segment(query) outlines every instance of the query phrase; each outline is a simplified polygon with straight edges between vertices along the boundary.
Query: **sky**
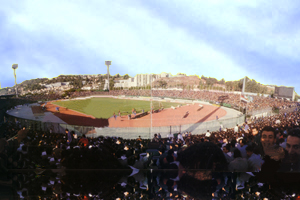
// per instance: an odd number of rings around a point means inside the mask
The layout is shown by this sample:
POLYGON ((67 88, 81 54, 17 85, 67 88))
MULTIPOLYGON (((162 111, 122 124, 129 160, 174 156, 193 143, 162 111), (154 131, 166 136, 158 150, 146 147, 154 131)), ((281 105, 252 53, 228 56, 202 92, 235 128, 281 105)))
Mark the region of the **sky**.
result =
POLYGON ((295 87, 295 91, 300 94, 299 68, 300 64, 300 1, 288 0, 269 1, 265 0, 258 1, 252 0, 192 0, 188 1, 180 0, 156 0, 148 1, 126 0, 91 0, 87 1, 77 0, 62 1, 56 0, 25 0, 21 1, 3 1, 0 8, 0 82, 2 88, 14 86, 13 64, 18 64, 17 75, 17 82, 38 78, 52 78, 60 75, 95 74, 107 74, 106 60, 111 60, 110 75, 116 74, 133 76, 143 73, 160 73, 165 72, 173 74, 182 73, 216 78, 219 80, 223 78, 227 81, 240 79, 246 76, 263 84, 295 87))

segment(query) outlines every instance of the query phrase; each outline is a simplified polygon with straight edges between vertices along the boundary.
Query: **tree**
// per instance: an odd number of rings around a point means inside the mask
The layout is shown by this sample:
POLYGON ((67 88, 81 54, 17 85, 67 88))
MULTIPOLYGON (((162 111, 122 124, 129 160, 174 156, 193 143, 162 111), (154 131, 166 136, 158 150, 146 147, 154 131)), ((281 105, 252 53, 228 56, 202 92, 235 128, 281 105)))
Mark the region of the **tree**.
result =
POLYGON ((127 74, 126 74, 122 77, 125 79, 127 79, 131 77, 127 74))
POLYGON ((202 75, 201 78, 201 79, 206 80, 208 78, 202 75))
POLYGON ((113 90, 114 88, 114 80, 110 79, 109 84, 109 90, 113 90))
POLYGON ((167 87, 167 82, 163 80, 159 80, 158 82, 158 86, 163 88, 167 87))
POLYGON ((72 83, 73 86, 78 89, 83 87, 82 80, 81 78, 77 78, 79 79, 75 79, 72 83))
POLYGON ((191 88, 190 84, 189 86, 188 84, 186 88, 188 89, 186 90, 188 90, 192 89, 191 88))
POLYGON ((218 83, 224 85, 225 83, 225 79, 223 78, 219 81, 218 82, 218 83))
POLYGON ((184 73, 177 73, 177 75, 181 75, 186 76, 186 74, 184 73))
POLYGON ((211 78, 210 76, 206 81, 207 86, 208 85, 212 85, 218 82, 216 78, 211 78))

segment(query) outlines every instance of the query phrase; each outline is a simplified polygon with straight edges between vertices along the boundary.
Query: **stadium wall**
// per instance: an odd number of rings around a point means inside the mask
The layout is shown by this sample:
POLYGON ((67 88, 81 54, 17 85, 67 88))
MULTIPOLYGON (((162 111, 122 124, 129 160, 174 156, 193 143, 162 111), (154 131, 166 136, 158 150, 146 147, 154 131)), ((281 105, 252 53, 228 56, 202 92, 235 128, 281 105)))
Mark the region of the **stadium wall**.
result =
POLYGON ((89 137, 107 136, 112 137, 121 137, 127 139, 135 139, 139 136, 145 139, 151 139, 155 133, 160 133, 164 137, 168 137, 169 133, 174 134, 180 133, 190 132, 194 135, 204 134, 207 130, 214 131, 218 131, 222 123, 224 128, 231 128, 238 124, 243 123, 245 119, 245 115, 237 117, 226 119, 222 119, 211 121, 192 124, 175 126, 153 127, 138 127, 116 128, 107 128, 109 127, 102 128, 98 128, 90 126, 82 126, 63 124, 47 122, 43 122, 34 120, 30 120, 9 115, 10 114, 5 113, 7 119, 11 121, 18 121, 20 128, 24 126, 28 129, 35 131, 41 131, 50 132, 50 128, 55 133, 59 133, 64 134, 66 129, 73 131, 79 135, 85 134, 89 137))
POLYGON ((221 120, 222 119, 205 122, 203 122, 192 124, 182 125, 176 126, 152 127, 139 127, 117 128, 107 128, 109 127, 101 128, 95 128, 95 133, 88 134, 88 137, 108 136, 109 137, 120 137, 128 139, 135 139, 139 137, 146 139, 152 139, 155 133, 160 133, 163 138, 167 138, 169 134, 178 134, 179 132, 183 133, 188 132, 192 132, 193 135, 198 135, 205 134, 206 130, 213 131, 218 131, 222 123, 223 128, 231 128, 238 124, 242 124, 245 120, 245 115, 242 116, 221 120))

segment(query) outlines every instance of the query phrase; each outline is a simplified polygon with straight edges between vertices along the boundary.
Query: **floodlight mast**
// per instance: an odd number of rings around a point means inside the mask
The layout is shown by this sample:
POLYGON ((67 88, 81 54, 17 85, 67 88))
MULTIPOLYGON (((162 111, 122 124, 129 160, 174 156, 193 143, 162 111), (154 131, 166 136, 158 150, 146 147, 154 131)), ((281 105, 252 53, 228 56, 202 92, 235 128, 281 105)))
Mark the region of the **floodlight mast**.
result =
POLYGON ((18 67, 18 64, 14 64, 13 63, 12 68, 14 71, 15 83, 16 97, 18 98, 17 88, 16 75, 15 71, 18 67))
POLYGON ((109 91, 109 68, 111 64, 111 61, 105 61, 105 65, 107 66, 107 71, 108 81, 107 85, 108 83, 107 87, 108 91, 109 91))

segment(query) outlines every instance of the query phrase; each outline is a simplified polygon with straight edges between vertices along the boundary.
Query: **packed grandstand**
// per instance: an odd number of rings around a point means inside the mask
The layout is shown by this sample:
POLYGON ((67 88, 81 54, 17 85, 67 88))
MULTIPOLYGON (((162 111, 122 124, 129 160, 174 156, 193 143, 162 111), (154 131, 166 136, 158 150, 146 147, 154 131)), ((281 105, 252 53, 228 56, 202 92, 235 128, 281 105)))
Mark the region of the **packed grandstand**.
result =
MULTIPOLYGON (((241 107, 246 107, 249 112, 257 110, 261 110, 267 108, 287 109, 288 108, 298 106, 297 102, 289 101, 282 99, 260 96, 252 96, 252 100, 248 102, 241 101, 241 95, 229 92, 209 91, 204 91, 182 90, 152 90, 152 96, 155 97, 175 98, 184 99, 195 99, 205 101, 216 102, 220 102, 219 97, 224 95, 229 96, 222 102, 229 105, 234 108, 241 107)), ((73 98, 85 96, 100 95, 107 95, 118 96, 122 95, 131 96, 151 96, 151 90, 112 90, 108 92, 92 91, 86 91, 70 92, 68 97, 73 98)), ((50 100, 59 99, 62 97, 57 94, 53 94, 49 95, 34 95, 29 97, 29 99, 37 101, 40 100, 50 100)))
MULTIPOLYGON (((266 97, 254 97, 252 102, 241 102, 240 95, 229 93, 225 94, 229 96, 222 102, 234 107, 246 107, 250 111, 264 109, 269 107, 278 109, 282 111, 271 116, 256 118, 249 118, 242 124, 238 124, 234 127, 222 127, 217 131, 209 131, 205 133, 196 135, 191 132, 184 132, 176 134, 171 134, 166 138, 162 138, 159 133, 154 134, 152 139, 143 139, 139 137, 133 140, 124 139, 119 137, 105 137, 89 138, 85 134, 79 135, 66 129, 64 134, 40 131, 21 126, 17 119, 13 121, 7 120, 0 125, 0 165, 1 169, 0 183, 3 187, 2 192, 7 192, 7 188, 14 188, 10 194, 20 197, 40 196, 46 198, 66 199, 70 198, 85 199, 124 199, 128 198, 153 199, 173 198, 182 199, 187 197, 198 199, 214 198, 221 199, 243 198, 254 199, 259 191, 261 197, 272 198, 274 194, 266 192, 271 186, 280 191, 283 198, 287 198, 291 194, 300 191, 295 182, 289 183, 285 178, 289 175, 279 176, 277 172, 300 172, 300 157, 296 152, 291 152, 288 137, 300 138, 299 130, 300 116, 298 108, 299 103, 266 97), (266 132, 270 138, 264 138, 266 132), (37 190, 36 184, 42 185, 37 190), (279 184, 285 182, 285 187, 279 184)), ((219 97, 225 93, 203 91, 183 91, 153 90, 152 95, 158 97, 197 99, 215 103, 219 103, 219 97)), ((151 96, 150 91, 144 90, 119 90, 106 92, 75 92, 69 95, 72 98, 81 96, 104 95, 151 96)), ((6 104, 3 110, 7 110, 26 101, 16 99, 6 104)), ((50 96, 34 96, 31 100, 45 100, 50 96)))

